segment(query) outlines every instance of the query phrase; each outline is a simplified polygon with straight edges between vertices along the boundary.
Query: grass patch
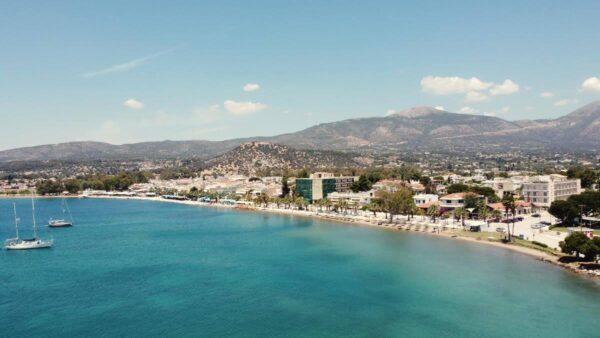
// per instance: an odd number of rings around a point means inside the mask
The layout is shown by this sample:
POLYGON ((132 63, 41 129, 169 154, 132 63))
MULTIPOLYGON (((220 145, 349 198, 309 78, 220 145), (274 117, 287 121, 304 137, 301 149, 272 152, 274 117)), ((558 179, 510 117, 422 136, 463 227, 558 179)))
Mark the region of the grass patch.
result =
MULTIPOLYGON (((557 227, 553 227, 549 230, 553 231, 568 232, 567 227, 559 226, 555 226, 557 227)), ((600 229, 594 229, 593 231, 594 235, 600 236, 600 229)))

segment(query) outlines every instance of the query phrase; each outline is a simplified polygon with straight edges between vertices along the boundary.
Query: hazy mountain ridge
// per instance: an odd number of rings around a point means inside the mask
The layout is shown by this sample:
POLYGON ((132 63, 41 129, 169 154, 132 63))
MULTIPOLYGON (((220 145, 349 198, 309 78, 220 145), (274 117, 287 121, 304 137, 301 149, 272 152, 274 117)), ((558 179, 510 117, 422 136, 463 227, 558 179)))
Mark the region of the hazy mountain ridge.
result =
POLYGON ((233 149, 243 143, 251 141, 262 141, 285 145, 298 149, 311 149, 345 151, 386 152, 418 150, 437 151, 504 151, 517 148, 534 150, 544 149, 551 150, 558 149, 579 151, 584 150, 596 150, 600 148, 600 101, 595 101, 557 119, 508 121, 497 117, 451 113, 429 107, 415 107, 388 116, 353 119, 316 125, 297 132, 268 137, 257 137, 219 141, 162 141, 115 145, 99 142, 73 142, 0 151, 0 162, 38 160, 44 161, 53 160, 139 159, 190 158, 210 159, 233 149))

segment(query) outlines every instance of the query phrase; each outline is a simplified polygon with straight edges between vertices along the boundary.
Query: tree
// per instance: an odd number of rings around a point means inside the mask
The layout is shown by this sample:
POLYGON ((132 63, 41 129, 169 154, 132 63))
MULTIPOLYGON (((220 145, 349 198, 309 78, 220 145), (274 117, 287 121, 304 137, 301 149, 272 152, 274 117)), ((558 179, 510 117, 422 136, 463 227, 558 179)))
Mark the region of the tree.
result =
POLYGON ((297 176, 299 178, 308 178, 309 176, 309 174, 307 170, 305 169, 307 168, 302 168, 304 169, 301 169, 297 176))
POLYGON ((548 210, 550 214, 559 219, 560 219, 562 224, 566 225, 570 225, 574 223, 574 219, 578 217, 580 212, 576 205, 571 202, 567 200, 559 200, 551 203, 550 207, 548 210))
POLYGON ((559 245, 563 253, 571 254, 575 254, 576 257, 579 258, 579 256, 582 251, 588 249, 584 246, 590 239, 586 235, 581 232, 574 232, 566 237, 565 240, 560 242, 559 245))
POLYGON ((578 178, 581 180, 581 184, 582 188, 590 188, 594 184, 600 179, 600 173, 591 169, 587 168, 577 167, 572 167, 567 170, 567 178, 578 178))
POLYGON ((288 182, 288 178, 285 174, 282 178, 282 187, 281 192, 282 190, 281 197, 283 197, 288 196, 290 193, 290 188, 288 182))
POLYGON ((381 192, 380 197, 382 201, 384 211, 390 214, 390 221, 393 221, 393 216, 402 213, 412 215, 414 212, 414 202, 412 198, 412 193, 410 189, 403 187, 393 192, 381 192))
POLYGON ((61 194, 64 189, 62 182, 55 180, 43 180, 45 181, 41 181, 36 184, 36 190, 39 195, 56 194, 61 194))
POLYGON ((476 194, 472 193, 466 193, 464 197, 464 208, 476 208, 479 201, 479 200, 476 194))
MULTIPOLYGON (((512 214, 511 221, 512 219, 513 227, 513 231, 514 229, 514 220, 516 212, 516 204, 513 196, 511 195, 505 195, 502 201, 503 207, 504 205, 506 215, 512 214)), ((508 230, 507 228, 508 241, 511 241, 511 232, 510 227, 511 226, 507 225, 508 230)))
POLYGON ((600 237, 594 237, 582 245, 580 249, 582 254, 584 254, 587 261, 597 261, 600 254, 600 237))
POLYGON ((450 194, 469 191, 469 187, 465 184, 459 183, 455 183, 457 184, 451 184, 447 189, 447 193, 450 194))
POLYGON ((571 195, 567 200, 573 205, 578 208, 581 206, 583 210, 582 210, 584 214, 596 214, 600 213, 600 191, 585 191, 578 195, 571 195))
POLYGON ((366 209, 372 212, 373 212, 373 216, 376 216, 376 213, 381 211, 381 204, 379 199, 373 199, 366 207, 366 209))
POLYGON ((306 201, 303 197, 296 197, 294 200, 294 204, 295 204, 298 210, 304 210, 304 206, 305 206, 307 202, 306 201))
POLYGON ((436 218, 438 215, 439 211, 439 207, 437 204, 433 204, 429 206, 427 210, 427 215, 431 217, 434 223, 436 222, 436 218))
POLYGON ((461 207, 458 208, 454 209, 454 216, 456 219, 461 221, 461 224, 464 228, 465 224, 465 217, 467 217, 469 213, 467 212, 469 211, 461 207))
POLYGON ((351 187, 352 192, 366 191, 370 190, 372 186, 372 184, 367 178, 365 175, 360 175, 358 181, 354 182, 351 187))
POLYGON ((259 205, 263 205, 268 208, 268 204, 270 200, 269 196, 266 193, 262 192, 257 196, 256 200, 259 205))
POLYGON ((64 188, 71 194, 75 194, 79 192, 82 188, 82 184, 80 180, 74 179, 69 179, 64 182, 64 188))

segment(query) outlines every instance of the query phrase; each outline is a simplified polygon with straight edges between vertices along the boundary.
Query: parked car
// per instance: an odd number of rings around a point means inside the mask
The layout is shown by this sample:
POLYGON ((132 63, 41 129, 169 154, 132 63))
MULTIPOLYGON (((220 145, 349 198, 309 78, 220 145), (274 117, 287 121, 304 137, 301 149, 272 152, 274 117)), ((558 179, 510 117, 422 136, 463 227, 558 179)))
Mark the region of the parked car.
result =
POLYGON ((541 217, 540 214, 536 213, 535 213, 530 216, 537 218, 541 217))
POLYGON ((547 221, 540 221, 539 223, 544 225, 548 225, 547 226, 551 225, 551 223, 547 221))

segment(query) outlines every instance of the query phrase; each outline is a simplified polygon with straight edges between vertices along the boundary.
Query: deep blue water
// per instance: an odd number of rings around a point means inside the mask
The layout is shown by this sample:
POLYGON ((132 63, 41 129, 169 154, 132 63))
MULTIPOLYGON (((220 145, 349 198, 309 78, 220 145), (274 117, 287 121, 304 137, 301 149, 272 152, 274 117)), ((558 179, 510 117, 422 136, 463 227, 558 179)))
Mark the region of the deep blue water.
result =
MULTIPOLYGON (((76 224, 73 228, 42 230, 43 236, 55 238, 53 249, 18 252, 5 250, 0 253, 0 337, 30 336, 320 336, 509 337, 597 337, 599 333, 600 285, 524 255, 497 248, 416 234, 329 223, 306 218, 204 208, 157 202, 114 200, 69 200, 76 224)), ((0 200, 0 238, 13 237, 11 200, 0 200)), ((39 200, 36 205, 40 223, 60 214, 60 200, 39 200)), ((30 228, 29 200, 17 200, 23 228, 30 228)))

